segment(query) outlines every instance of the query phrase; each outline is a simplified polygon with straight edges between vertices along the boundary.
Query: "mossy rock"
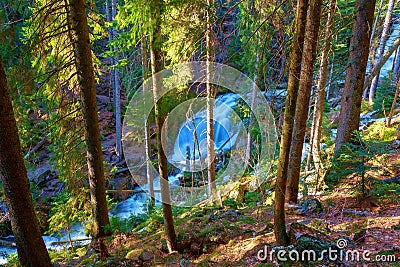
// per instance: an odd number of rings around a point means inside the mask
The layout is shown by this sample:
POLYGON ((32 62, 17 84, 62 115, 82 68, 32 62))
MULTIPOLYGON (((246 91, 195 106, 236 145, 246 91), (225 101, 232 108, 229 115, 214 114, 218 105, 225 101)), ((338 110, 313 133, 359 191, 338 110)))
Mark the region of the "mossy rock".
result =
POLYGON ((321 203, 318 199, 312 198, 314 199, 309 199, 305 201, 300 204, 301 208, 300 212, 303 214, 311 214, 316 213, 318 214, 322 212, 323 210, 323 208, 321 203))
POLYGON ((127 259, 135 260, 139 260, 139 258, 145 250, 141 248, 136 248, 138 249, 134 249, 128 252, 125 257, 127 259))
POLYGON ((321 232, 327 234, 325 233, 329 233, 332 231, 329 228, 329 223, 324 220, 317 218, 313 218, 307 226, 317 230, 321 232))

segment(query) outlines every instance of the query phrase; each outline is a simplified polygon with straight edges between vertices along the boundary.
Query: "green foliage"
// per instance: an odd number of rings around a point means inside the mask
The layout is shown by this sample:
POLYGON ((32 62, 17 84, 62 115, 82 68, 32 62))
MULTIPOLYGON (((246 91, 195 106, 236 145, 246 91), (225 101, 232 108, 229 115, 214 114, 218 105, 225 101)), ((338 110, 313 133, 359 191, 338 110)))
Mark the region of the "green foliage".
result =
POLYGON ((11 253, 7 259, 7 264, 4 265, 7 267, 22 267, 22 266, 19 260, 17 252, 13 253, 11 253))
POLYGON ((397 132, 396 126, 386 127, 384 122, 382 121, 378 121, 380 122, 376 122, 369 126, 367 130, 363 134, 363 138, 368 141, 373 142, 373 141, 378 142, 378 141, 385 142, 389 142, 394 140, 398 138, 395 136, 396 130, 397 132))
POLYGON ((65 190, 57 196, 52 204, 51 211, 51 217, 49 220, 49 233, 52 233, 63 230, 70 232, 74 222, 85 222, 91 213, 91 208, 90 203, 87 196, 85 192, 83 191, 76 195, 73 195, 65 190))
POLYGON ((335 185, 343 178, 354 173, 361 177, 360 182, 360 186, 357 185, 356 192, 360 187, 364 195, 365 191, 365 172, 369 169, 374 168, 374 160, 380 160, 377 156, 388 152, 389 151, 386 145, 386 143, 380 140, 372 139, 367 136, 361 136, 359 132, 355 132, 352 139, 352 143, 345 143, 337 155, 333 160, 331 168, 326 178, 327 185, 335 185))
POLYGON ((234 208, 232 209, 236 209, 238 208, 238 204, 234 199, 227 197, 229 198, 227 198, 223 201, 223 205, 227 207, 234 208))
POLYGON ((370 111, 371 111, 371 107, 368 102, 367 100, 363 99, 362 99, 360 112, 361 114, 366 113, 370 111))
POLYGON ((254 204, 252 205, 259 203, 262 199, 262 194, 259 192, 258 192, 249 191, 245 193, 244 199, 244 203, 250 204, 254 204))
POLYGON ((386 184, 380 183, 376 183, 378 184, 375 184, 371 191, 371 195, 382 201, 383 200, 389 200, 398 204, 400 204, 400 185, 395 183, 386 184))
POLYGON ((106 232, 113 233, 113 234, 118 233, 129 232, 131 231, 141 224, 145 222, 149 218, 145 215, 141 214, 139 215, 133 215, 126 219, 122 219, 117 217, 111 216, 110 219, 110 223, 111 224, 106 227, 106 232))
POLYGON ((392 83, 390 78, 389 80, 390 74, 389 77, 385 77, 381 79, 380 80, 380 84, 378 88, 376 90, 375 97, 373 105, 374 110, 382 110, 386 112, 386 116, 389 111, 390 111, 393 99, 395 94, 396 88, 395 84, 392 83))

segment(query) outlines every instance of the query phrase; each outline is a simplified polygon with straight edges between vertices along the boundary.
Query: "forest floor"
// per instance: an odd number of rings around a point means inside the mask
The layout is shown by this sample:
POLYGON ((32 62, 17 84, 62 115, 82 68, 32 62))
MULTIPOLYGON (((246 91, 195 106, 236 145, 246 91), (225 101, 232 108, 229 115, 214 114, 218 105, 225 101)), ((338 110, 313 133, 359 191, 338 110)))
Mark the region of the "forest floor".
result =
MULTIPOLYGON (((134 231, 116 233, 111 237, 104 239, 109 255, 101 259, 105 255, 97 245, 70 250, 64 256, 69 259, 56 261, 62 266, 400 266, 400 226, 399 187, 396 183, 384 185, 382 181, 386 181, 388 177, 369 179, 366 186, 367 190, 365 197, 358 191, 355 175, 349 175, 347 181, 331 190, 316 197, 320 202, 312 199, 297 206, 293 205, 287 207, 287 224, 294 232, 294 236, 313 236, 307 249, 312 249, 316 242, 327 242, 333 245, 339 245, 339 242, 345 242, 343 249, 362 252, 369 251, 368 257, 370 261, 362 260, 358 261, 351 258, 333 261, 328 258, 313 262, 277 262, 276 257, 260 259, 266 252, 270 253, 271 249, 275 247, 275 238, 273 232, 273 212, 272 197, 266 202, 261 203, 251 197, 236 206, 228 206, 234 202, 225 202, 224 207, 216 206, 193 207, 189 209, 175 208, 175 220, 179 246, 178 253, 168 254, 163 234, 162 211, 155 212, 143 222, 132 222, 134 231)), ((400 155, 394 153, 390 158, 391 166, 384 166, 397 174, 400 159, 400 155)), ((371 177, 377 171, 371 171, 366 173, 371 177)))

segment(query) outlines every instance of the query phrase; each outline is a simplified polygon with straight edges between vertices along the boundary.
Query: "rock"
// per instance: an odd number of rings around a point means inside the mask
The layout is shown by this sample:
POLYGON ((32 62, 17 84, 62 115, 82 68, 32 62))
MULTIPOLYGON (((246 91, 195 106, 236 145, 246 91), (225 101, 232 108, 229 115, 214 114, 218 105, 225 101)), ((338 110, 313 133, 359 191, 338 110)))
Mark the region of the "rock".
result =
POLYGON ((146 262, 147 261, 151 261, 154 257, 153 253, 147 250, 144 251, 140 254, 139 259, 146 262))
POLYGON ((50 176, 52 174, 51 167, 50 165, 42 165, 44 166, 40 166, 35 169, 30 169, 28 172, 28 177, 30 181, 34 182, 37 186, 43 185, 50 176))
POLYGON ((97 103, 100 106, 108 105, 110 102, 110 98, 106 96, 102 95, 96 95, 97 103))
POLYGON ((228 197, 234 200, 237 204, 241 204, 244 202, 244 198, 245 194, 249 189, 250 181, 249 181, 242 183, 240 182, 236 183, 236 184, 233 188, 229 193, 228 197))
POLYGON ((400 140, 395 140, 393 141, 388 144, 388 146, 389 148, 394 149, 399 149, 400 147, 400 140))
POLYGON ((198 242, 194 241, 193 241, 190 246, 190 249, 192 253, 196 254, 200 254, 201 250, 201 242, 197 241, 198 242))
POLYGON ((342 213, 343 215, 348 216, 369 216, 370 214, 370 212, 366 211, 360 211, 349 209, 344 209, 342 213))
MULTIPOLYGON (((316 254, 316 258, 320 258, 321 252, 326 250, 333 249, 338 250, 339 248, 329 240, 327 236, 321 232, 317 230, 308 227, 303 224, 299 223, 292 223, 290 227, 289 235, 290 243, 296 247, 296 249, 301 255, 303 251, 314 251, 316 254)), ((325 257, 325 260, 327 260, 327 253, 324 253, 325 257)))
MULTIPOLYGON (((334 245, 327 241, 314 236, 308 235, 303 235, 297 239, 297 251, 302 252, 306 250, 310 251, 310 250, 314 251, 317 255, 318 258, 320 258, 322 250, 323 251, 328 251, 329 249, 339 251, 339 248, 335 245, 334 245)), ((327 261, 328 259, 328 254, 324 253, 325 257, 324 257, 327 261)))
POLYGON ((125 257, 126 259, 137 260, 138 260, 140 256, 141 256, 144 251, 144 249, 143 249, 137 248, 139 249, 134 249, 128 252, 125 257))
POLYGON ((353 241, 357 244, 363 243, 365 241, 367 232, 366 229, 361 229, 356 232, 355 232, 353 237, 353 241))
POLYGON ((324 233, 329 233, 332 231, 329 228, 329 223, 327 221, 317 218, 313 218, 307 226, 317 230, 324 233))
POLYGON ((5 213, 9 212, 8 211, 8 209, 5 203, 1 201, 0 202, 0 214, 5 213))
POLYGON ((186 259, 182 259, 180 262, 180 267, 185 267, 194 266, 192 262, 190 260, 186 259))
POLYGON ((390 183, 400 184, 400 175, 397 176, 393 178, 383 180, 382 182, 386 184, 392 184, 390 183))
POLYGON ((300 212, 302 214, 309 214, 316 213, 318 214, 322 212, 323 210, 322 205, 319 200, 314 198, 315 199, 310 199, 305 201, 300 204, 301 207, 300 212))

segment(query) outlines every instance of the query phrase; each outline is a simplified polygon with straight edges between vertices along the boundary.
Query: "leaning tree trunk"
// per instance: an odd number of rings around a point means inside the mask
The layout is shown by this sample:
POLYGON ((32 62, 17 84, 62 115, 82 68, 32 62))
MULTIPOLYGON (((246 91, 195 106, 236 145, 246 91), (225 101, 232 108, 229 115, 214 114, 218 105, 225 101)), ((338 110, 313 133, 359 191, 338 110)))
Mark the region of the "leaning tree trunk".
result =
POLYGON ((398 37, 393 43, 392 45, 376 63, 370 71, 370 72, 366 78, 365 76, 365 81, 363 87, 364 91, 372 82, 374 77, 379 73, 381 69, 389 59, 392 55, 398 48, 400 45, 400 37, 398 37))
POLYGON ((161 10, 164 4, 162 0, 152 0, 153 16, 151 21, 152 23, 152 31, 150 37, 150 50, 153 87, 154 109, 156 125, 156 136, 158 155, 158 161, 160 177, 160 182, 163 212, 164 218, 165 236, 169 252, 177 251, 177 243, 171 205, 171 199, 168 178, 168 165, 167 158, 163 149, 161 133, 162 133, 162 127, 165 119, 161 111, 161 104, 158 100, 162 85, 162 81, 159 76, 155 75, 163 69, 163 61, 161 55, 161 46, 162 42, 161 33, 161 10))
POLYGON ((15 237, 19 259, 22 266, 33 267, 48 267, 52 266, 49 256, 39 230, 38 223, 35 213, 28 180, 26 168, 25 167, 18 135, 18 131, 9 94, 7 87, 5 72, 0 57, 0 175, 4 191, 6 204, 8 208, 13 232, 15 237))
MULTIPOLYGON (((388 7, 383 26, 382 34, 381 35, 379 44, 379 48, 376 56, 378 60, 380 59, 384 52, 384 51, 389 34, 390 26, 392 18, 392 13, 394 5, 394 0, 389 0, 388 7)), ((369 104, 372 105, 379 79, 380 72, 379 71, 373 79, 369 92, 369 104)))
POLYGON ((332 29, 334 25, 334 16, 336 8, 336 4, 337 0, 331 0, 330 2, 329 11, 326 23, 325 34, 325 38, 322 49, 320 66, 319 73, 319 78, 317 86, 317 93, 315 101, 313 120, 312 128, 311 133, 312 138, 311 142, 311 155, 312 155, 317 177, 317 180, 321 174, 322 164, 320 156, 320 141, 322 129, 322 122, 324 109, 325 97, 325 89, 327 81, 328 68, 329 62, 329 55, 331 47, 332 35, 332 29))
POLYGON ((93 234, 94 237, 100 237, 106 235, 104 227, 109 224, 108 210, 105 191, 105 185, 103 159, 99 127, 98 110, 96 100, 95 80, 90 43, 85 4, 85 0, 70 0, 70 9, 73 33, 73 41, 75 48, 75 62, 78 76, 78 80, 81 93, 81 101, 85 124, 85 133, 87 152, 87 162, 91 201, 93 212, 94 221, 93 234))
POLYGON ((320 19, 322 0, 310 0, 310 8, 306 26, 306 34, 304 44, 302 66, 300 77, 300 85, 295 116, 295 120, 290 155, 288 170, 288 181, 286 191, 288 203, 297 203, 298 195, 299 180, 303 147, 307 121, 314 69, 314 62, 316 57, 317 51, 318 38, 320 23, 320 19))
POLYGON ((351 39, 348 65, 346 71, 346 76, 344 88, 342 96, 341 107, 339 119, 335 149, 336 156, 341 147, 346 142, 350 142, 354 131, 358 130, 359 126, 361 104, 365 74, 369 51, 371 30, 371 26, 373 21, 375 4, 375 0, 356 0, 356 8, 355 21, 353 27, 353 34, 351 39))
POLYGON ((213 60, 213 46, 212 19, 212 15, 214 0, 207 0, 207 11, 206 18, 207 16, 206 43, 206 59, 207 63, 206 72, 206 84, 207 98, 206 102, 207 118, 207 154, 208 162, 207 160, 208 174, 208 192, 211 199, 212 195, 215 190, 215 166, 214 162, 215 158, 214 137, 214 123, 213 119, 214 107, 214 99, 215 95, 214 86, 210 83, 211 79, 211 72, 214 71, 210 68, 210 64, 213 60))
POLYGON ((274 222, 274 229, 277 245, 288 245, 289 239, 286 231, 285 218, 285 212, 284 208, 288 166, 289 157, 293 128, 297 97, 298 96, 299 80, 300 73, 306 21, 307 14, 308 0, 298 0, 297 4, 295 25, 296 25, 290 56, 288 85, 286 99, 283 125, 278 163, 277 177, 275 189, 274 222))

